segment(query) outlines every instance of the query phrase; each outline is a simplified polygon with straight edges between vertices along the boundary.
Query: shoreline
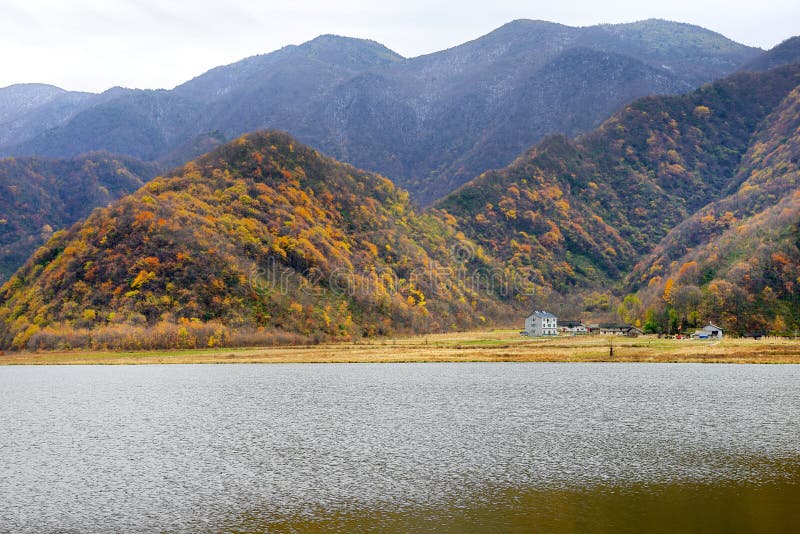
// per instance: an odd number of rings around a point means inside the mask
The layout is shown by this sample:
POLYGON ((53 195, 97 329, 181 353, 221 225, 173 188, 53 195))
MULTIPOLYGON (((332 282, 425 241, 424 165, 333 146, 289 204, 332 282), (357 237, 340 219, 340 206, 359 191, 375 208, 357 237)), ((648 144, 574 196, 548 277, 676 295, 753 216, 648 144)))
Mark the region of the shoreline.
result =
POLYGON ((551 339, 522 337, 515 331, 492 331, 488 332, 471 332, 362 341, 358 343, 332 343, 309 346, 291 346, 157 350, 143 351, 89 351, 85 350, 7 353, 0 355, 0 365, 117 365, 172 364, 271 363, 412 363, 435 362, 592 362, 800 364, 800 340, 773 338, 759 340, 726 338, 720 341, 660 339, 650 335, 636 338, 594 336, 559 336, 551 339), (614 354, 609 358, 610 340, 613 339, 614 354))

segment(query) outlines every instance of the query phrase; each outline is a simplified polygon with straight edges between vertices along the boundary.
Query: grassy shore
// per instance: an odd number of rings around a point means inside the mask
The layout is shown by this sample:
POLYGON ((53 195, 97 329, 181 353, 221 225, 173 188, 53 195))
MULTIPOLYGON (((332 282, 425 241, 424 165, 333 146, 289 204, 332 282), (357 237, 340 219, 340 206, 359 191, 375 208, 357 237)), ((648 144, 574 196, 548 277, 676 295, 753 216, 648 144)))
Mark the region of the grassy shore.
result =
POLYGON ((391 362, 691 362, 718 363, 800 363, 800 342, 788 339, 724 339, 720 341, 659 339, 649 336, 613 339, 613 357, 610 353, 611 338, 599 336, 562 337, 547 339, 521 337, 517 331, 492 331, 445 334, 309 346, 232 348, 127 352, 80 351, 7 353, 0 355, 0 365, 157 364, 244 363, 368 363, 391 362))

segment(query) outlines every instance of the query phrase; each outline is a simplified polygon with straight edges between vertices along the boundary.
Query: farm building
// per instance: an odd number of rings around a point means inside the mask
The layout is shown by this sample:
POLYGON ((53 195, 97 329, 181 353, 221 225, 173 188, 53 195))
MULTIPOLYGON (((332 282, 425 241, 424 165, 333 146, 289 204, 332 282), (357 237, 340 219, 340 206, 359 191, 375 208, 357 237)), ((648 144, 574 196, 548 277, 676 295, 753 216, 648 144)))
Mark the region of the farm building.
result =
POLYGON ((607 323, 605 324, 600 324, 596 332, 602 335, 612 335, 632 337, 636 337, 643 334, 643 331, 636 327, 628 324, 607 323))
POLYGON ((696 331, 693 337, 703 339, 722 339, 723 335, 723 330, 719 327, 711 323, 701 329, 696 331))
POLYGON ((588 333, 587 326, 583 325, 581 321, 567 320, 559 320, 557 322, 558 326, 558 330, 563 333, 578 334, 584 334, 588 333))

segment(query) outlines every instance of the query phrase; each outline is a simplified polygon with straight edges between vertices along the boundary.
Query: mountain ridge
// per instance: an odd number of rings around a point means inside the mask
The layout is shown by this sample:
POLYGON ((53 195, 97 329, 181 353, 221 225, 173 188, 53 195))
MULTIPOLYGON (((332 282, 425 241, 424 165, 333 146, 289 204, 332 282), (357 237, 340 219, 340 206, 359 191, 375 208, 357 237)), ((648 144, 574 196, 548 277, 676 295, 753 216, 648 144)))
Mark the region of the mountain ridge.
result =
POLYGON ((246 135, 162 176, 65 231, 55 233, 0 290, 0 344, 13 348, 189 346, 265 342, 289 334, 301 340, 346 339, 404 331, 427 332, 503 322, 533 306, 574 316, 612 317, 621 290, 638 291, 625 298, 619 316, 650 331, 668 333, 698 325, 701 318, 711 318, 733 333, 769 326, 775 330, 800 324, 800 305, 794 297, 795 258, 800 257, 800 164, 800 63, 761 72, 738 73, 681 96, 651 96, 634 101, 588 134, 572 139, 553 134, 526 151, 507 168, 483 173, 422 213, 414 209, 407 194, 383 177, 325 157, 285 133, 267 132, 246 135), (742 245, 754 251, 751 262, 741 266, 742 245), (710 272, 715 250, 728 258, 710 272), (703 237, 695 243, 680 233, 703 237), (774 303, 774 313, 765 311, 765 303, 774 303))
POLYGON ((538 21, 519 20, 459 46, 414 58, 403 58, 377 42, 329 35, 213 69, 169 91, 108 91, 92 100, 96 103, 65 121, 56 121, 34 135, 17 136, 18 142, 0 144, 0 152, 10 155, 39 155, 64 158, 97 148, 155 161, 195 138, 210 132, 221 132, 227 139, 261 128, 281 129, 334 157, 387 176, 411 192, 418 204, 427 204, 457 186, 485 170, 510 163, 519 152, 548 134, 561 133, 570 136, 592 129, 628 101, 653 93, 679 93, 733 71, 760 52, 698 27, 658 21, 577 28, 538 21), (619 66, 611 63, 586 70, 580 68, 581 60, 569 51, 578 48, 626 56, 627 76, 618 76, 619 66), (559 99, 560 87, 539 82, 536 73, 548 65, 554 82, 582 88, 574 99, 559 99), (538 94, 536 108, 525 106, 524 97, 538 94), (483 158, 477 148, 484 144, 494 147, 483 158), (586 112, 578 107, 588 102, 596 104, 586 112), (551 72, 554 64, 565 67, 559 74, 551 72), (525 119, 515 119, 520 108, 526 111, 525 119), (568 125, 560 122, 559 117, 573 117, 568 125), (603 94, 592 93, 596 85, 603 94))

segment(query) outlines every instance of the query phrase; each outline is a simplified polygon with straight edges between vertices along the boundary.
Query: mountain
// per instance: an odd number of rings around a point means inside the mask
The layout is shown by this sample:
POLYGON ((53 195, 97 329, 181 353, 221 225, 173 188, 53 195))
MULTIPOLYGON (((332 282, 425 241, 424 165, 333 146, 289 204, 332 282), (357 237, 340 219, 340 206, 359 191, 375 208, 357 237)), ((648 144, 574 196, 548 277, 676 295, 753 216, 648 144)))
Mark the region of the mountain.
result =
POLYGON ((170 91, 135 91, 116 89, 93 98, 91 105, 66 121, 11 142, 0 143, 0 153, 69 157, 97 148, 150 160, 160 160, 200 136, 217 131, 227 139, 261 128, 284 129, 308 144, 340 160, 384 174, 411 193, 417 204, 429 204, 485 170, 508 165, 518 154, 547 135, 560 133, 571 137, 594 128, 628 102, 645 95, 681 93, 737 70, 761 52, 699 27, 659 20, 576 28, 540 21, 516 20, 476 40, 439 52, 407 60, 376 42, 329 35, 212 70, 170 91))
POLYGON ((43 84, 19 84, 10 86, 0 89, 0 124, 3 124, 19 115, 26 113, 51 101, 65 92, 61 89, 54 86, 43 84))
MULTIPOLYGON (((570 140, 561 134, 547 137, 503 169, 484 172, 421 213, 413 207, 408 194, 383 177, 324 157, 286 134, 266 132, 243 136, 157 179, 65 231, 56 233, 0 289, 0 346, 16 348, 204 346, 341 339, 400 331, 428 332, 506 321, 535 305, 571 315, 615 316, 615 299, 630 291, 618 309, 619 316, 652 331, 687 330, 710 318, 735 334, 757 329, 786 330, 800 326, 796 285, 800 260, 800 199, 798 186, 800 149, 800 63, 761 72, 740 72, 683 95, 651 96, 632 102, 591 132, 570 140)), ((219 142, 219 135, 195 138, 186 149, 219 142)), ((582 57, 597 53, 576 48, 569 53, 582 57)))
MULTIPOLYGON (((456 218, 458 228, 521 279, 530 280, 541 299, 556 298, 551 291, 565 295, 587 294, 594 289, 613 290, 625 277, 631 268, 686 218, 741 187, 749 175, 747 154, 761 146, 752 144, 752 137, 800 82, 800 63, 762 73, 745 73, 734 75, 682 96, 647 97, 632 103, 591 133, 573 140, 561 136, 551 137, 534 147, 505 169, 487 172, 438 202, 435 207, 456 218)), ((691 231, 676 242, 690 244, 691 231)), ((793 135, 788 129, 784 136, 774 135, 778 140, 793 135)))
POLYGON ((627 24, 610 24, 586 28, 584 39, 590 42, 603 42, 602 49, 613 52, 632 55, 655 67, 662 67, 695 86, 720 78, 734 71, 744 57, 756 57, 761 50, 755 48, 745 47, 728 39, 722 35, 705 29, 699 26, 656 19, 650 19, 627 24))
POLYGON ((329 88, 349 79, 358 72, 401 58, 373 41, 322 36, 300 46, 289 46, 270 54, 249 58, 230 66, 217 68, 170 91, 135 90, 114 88, 100 95, 96 104, 75 117, 64 127, 47 130, 21 144, 12 154, 35 154, 53 157, 68 157, 98 149, 127 154, 150 161, 168 158, 191 140, 216 132, 232 137, 267 126, 282 127, 297 121, 297 115, 329 88))
POLYGON ((743 66, 741 70, 750 71, 764 71, 781 66, 800 62, 800 36, 788 39, 771 49, 758 56, 743 66))
MULTIPOLYGON (((560 131, 569 136, 592 129, 608 116, 610 112, 639 97, 646 95, 683 92, 692 88, 687 84, 678 84, 673 77, 660 70, 623 55, 601 52, 585 48, 574 48, 566 51, 539 69, 515 88, 501 108, 482 115, 474 114, 487 126, 473 138, 465 137, 469 144, 462 143, 463 155, 448 153, 447 147, 434 145, 428 152, 432 155, 420 160, 425 164, 434 157, 439 159, 433 162, 440 170, 436 180, 407 184, 425 202, 442 197, 487 168, 504 167, 517 155, 549 134, 560 131), (454 159, 449 164, 445 158, 454 159)), ((467 131, 475 131, 474 126, 460 125, 467 131)))
POLYGON ((781 104, 763 123, 755 135, 732 183, 732 193, 709 204, 669 232, 654 250, 636 266, 628 280, 629 288, 638 291, 639 300, 650 309, 651 328, 666 330, 696 326, 700 317, 709 318, 736 333, 775 331, 781 333, 800 323, 800 168, 800 86, 787 96, 781 104))
POLYGON ((128 155, 142 160, 155 161, 168 153, 168 148, 174 148, 188 141, 187 132, 192 131, 199 120, 199 109, 192 103, 167 91, 131 90, 116 88, 99 95, 95 104, 77 114, 64 126, 50 129, 23 143, 24 150, 12 151, 17 155, 38 155, 54 158, 70 158, 87 152, 99 150, 128 155))
POLYGON ((0 147, 11 145, 27 140, 42 132, 62 125, 88 105, 94 95, 89 93, 69 92, 54 86, 42 84, 17 84, 0 89, 0 147))
POLYGON ((141 162, 128 157, 116 156, 105 153, 93 153, 78 158, 67 160, 48 160, 40 158, 12 158, 0 159, 0 282, 4 282, 55 231, 71 225, 89 214, 94 207, 106 205, 112 201, 139 188, 157 174, 155 165, 141 162))
POLYGON ((459 273, 467 268, 472 273, 495 268, 493 262, 478 254, 461 254, 476 248, 452 227, 452 219, 414 211, 406 194, 384 178, 332 160, 282 134, 265 132, 244 136, 150 183, 109 207, 95 210, 86 220, 52 236, 0 290, 0 347, 112 346, 117 347, 182 346, 268 342, 289 334, 309 339, 356 339, 360 336, 405 331, 425 332, 483 324, 487 317, 500 317, 505 306, 491 293, 480 292, 459 273))
MULTIPOLYGON (((304 90, 309 91, 302 95, 309 99, 325 89, 323 83, 338 83, 370 68, 381 67, 404 60, 401 56, 373 40, 355 39, 332 35, 323 35, 299 46, 288 46, 269 54, 254 56, 230 65, 218 67, 175 88, 174 94, 194 101, 209 102, 258 86, 276 93, 280 93, 287 88, 279 84, 293 84, 290 90, 297 96, 304 90), (299 79, 303 74, 310 75, 310 79, 299 79), (294 84, 302 80, 302 85, 294 84)), ((281 98, 282 94, 274 94, 266 97, 281 98)))

